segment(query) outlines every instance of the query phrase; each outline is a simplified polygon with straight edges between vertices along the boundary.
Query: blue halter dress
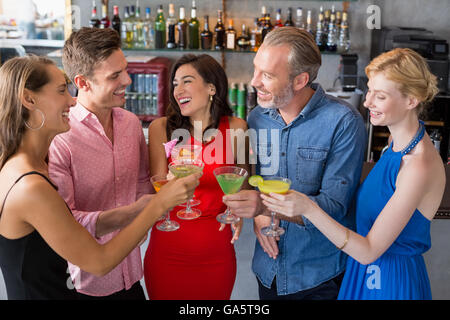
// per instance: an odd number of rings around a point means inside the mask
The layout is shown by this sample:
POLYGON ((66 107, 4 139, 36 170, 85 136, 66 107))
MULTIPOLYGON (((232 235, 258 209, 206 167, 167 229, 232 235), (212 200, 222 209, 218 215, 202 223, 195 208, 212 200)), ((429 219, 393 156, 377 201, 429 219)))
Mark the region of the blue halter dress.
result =
MULTIPOLYGON (((431 299, 431 292, 429 280, 422 254, 431 248, 430 227, 430 221, 426 218, 416 209, 409 221, 392 245, 374 262, 365 266, 348 256, 346 271, 340 290, 338 299, 343 300, 406 300, 417 299, 422 300, 431 299)), ((424 124, 420 120, 420 126, 416 135, 406 148, 398 152, 392 150, 392 143, 374 167, 358 190, 356 201, 356 217, 357 233, 363 236, 367 235, 376 219, 395 191, 395 183, 403 156, 411 151, 423 137, 425 130, 424 124)))

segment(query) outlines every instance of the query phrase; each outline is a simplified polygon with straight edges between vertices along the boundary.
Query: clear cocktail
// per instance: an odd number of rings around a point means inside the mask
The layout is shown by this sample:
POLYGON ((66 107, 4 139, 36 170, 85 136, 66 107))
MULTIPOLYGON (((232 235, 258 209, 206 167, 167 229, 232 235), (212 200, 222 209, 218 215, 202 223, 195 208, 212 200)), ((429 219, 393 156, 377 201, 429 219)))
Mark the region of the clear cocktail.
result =
MULTIPOLYGON (((198 172, 202 172, 204 166, 203 162, 199 160, 187 159, 182 159, 171 162, 169 165, 169 170, 176 178, 180 178, 185 177, 198 172)), ((201 211, 197 209, 192 209, 189 201, 187 201, 186 208, 181 210, 177 212, 177 216, 181 219, 187 220, 191 220, 197 218, 201 215, 201 211)))
MULTIPOLYGON (((213 172, 222 190, 226 194, 232 194, 237 193, 240 189, 244 181, 248 174, 246 170, 242 168, 233 166, 225 166, 223 167, 215 168, 213 172)), ((225 212, 217 216, 217 220, 222 223, 229 224, 239 222, 240 218, 231 213, 228 207, 225 212)))
MULTIPOLYGON (((172 161, 178 161, 187 159, 196 160, 202 160, 202 145, 186 144, 176 144, 171 151, 171 157, 172 161)), ((193 199, 188 200, 190 207, 195 206, 201 204, 200 200, 196 199, 194 195, 193 199)), ((180 205, 186 207, 187 203, 180 205)))

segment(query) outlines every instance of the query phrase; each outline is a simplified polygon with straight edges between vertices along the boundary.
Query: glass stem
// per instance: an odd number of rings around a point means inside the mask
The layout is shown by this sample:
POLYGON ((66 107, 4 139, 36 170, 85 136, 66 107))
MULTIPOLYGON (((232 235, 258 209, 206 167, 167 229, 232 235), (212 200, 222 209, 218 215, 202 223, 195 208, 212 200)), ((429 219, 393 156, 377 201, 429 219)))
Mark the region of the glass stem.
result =
POLYGON ((189 213, 191 212, 190 200, 192 199, 189 199, 186 204, 186 212, 189 213))
POLYGON ((271 229, 274 230, 275 230, 275 222, 274 220, 275 216, 275 212, 271 212, 271 229))

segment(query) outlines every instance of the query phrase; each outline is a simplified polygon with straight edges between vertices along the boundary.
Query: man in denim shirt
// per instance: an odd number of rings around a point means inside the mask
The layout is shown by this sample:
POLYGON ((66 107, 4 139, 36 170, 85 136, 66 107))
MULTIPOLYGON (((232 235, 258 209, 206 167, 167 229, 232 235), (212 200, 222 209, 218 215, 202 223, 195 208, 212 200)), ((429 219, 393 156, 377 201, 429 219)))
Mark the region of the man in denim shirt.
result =
MULTIPOLYGON (((267 35, 254 60, 254 72, 252 84, 258 91, 258 106, 248 116, 249 128, 256 131, 252 143, 252 148, 257 154, 256 174, 264 176, 276 175, 289 178, 292 182, 291 188, 306 194, 335 219, 347 226, 353 226, 354 222, 351 206, 359 182, 367 136, 362 118, 358 111, 339 100, 327 95, 319 85, 313 84, 321 64, 321 54, 311 35, 306 31, 291 27, 277 28, 267 35)), ((276 214, 276 221, 285 231, 284 235, 275 238, 262 235, 260 229, 270 224, 270 212, 263 206, 258 192, 254 190, 244 190, 236 194, 225 196, 224 201, 239 217, 254 217, 254 226, 257 239, 253 260, 252 268, 258 279, 260 299, 336 299, 345 266, 347 256, 339 250, 306 219, 299 216, 294 219, 276 214)))

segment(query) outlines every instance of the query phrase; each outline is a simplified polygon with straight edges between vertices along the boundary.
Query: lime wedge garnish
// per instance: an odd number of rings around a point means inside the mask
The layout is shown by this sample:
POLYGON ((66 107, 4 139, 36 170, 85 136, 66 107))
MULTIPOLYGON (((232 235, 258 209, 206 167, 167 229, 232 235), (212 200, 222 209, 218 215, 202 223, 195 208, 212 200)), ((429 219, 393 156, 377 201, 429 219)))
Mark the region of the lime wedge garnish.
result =
POLYGON ((249 177, 248 182, 251 186, 256 187, 257 187, 264 182, 264 180, 261 176, 257 175, 251 175, 253 176, 249 177))

